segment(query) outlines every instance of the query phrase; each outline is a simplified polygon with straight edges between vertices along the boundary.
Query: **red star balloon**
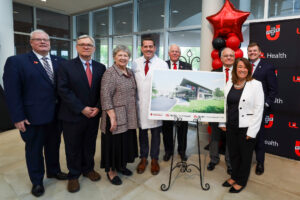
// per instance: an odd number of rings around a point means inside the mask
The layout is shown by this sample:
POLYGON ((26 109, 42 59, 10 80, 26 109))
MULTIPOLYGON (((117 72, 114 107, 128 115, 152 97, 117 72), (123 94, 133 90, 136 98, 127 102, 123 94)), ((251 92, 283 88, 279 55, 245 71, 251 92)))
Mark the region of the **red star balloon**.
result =
POLYGON ((226 1, 221 10, 217 13, 213 15, 207 17, 207 20, 213 25, 214 29, 214 39, 218 37, 225 37, 230 33, 235 33, 242 43, 243 39, 242 33, 241 31, 242 25, 247 18, 250 14, 250 12, 246 12, 235 9, 235 8, 232 3, 228 0, 226 0, 226 1))

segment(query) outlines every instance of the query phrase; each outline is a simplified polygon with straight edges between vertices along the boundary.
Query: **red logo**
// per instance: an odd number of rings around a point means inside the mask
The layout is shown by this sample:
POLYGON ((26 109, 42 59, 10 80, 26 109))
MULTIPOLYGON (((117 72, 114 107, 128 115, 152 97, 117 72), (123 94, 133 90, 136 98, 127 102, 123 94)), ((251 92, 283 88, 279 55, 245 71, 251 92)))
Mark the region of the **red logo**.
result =
POLYGON ((265 117, 265 123, 264 127, 267 128, 271 128, 273 126, 274 116, 275 115, 271 114, 265 117))
POLYGON ((292 128, 298 129, 299 127, 296 126, 298 125, 294 122, 289 122, 289 127, 292 128))
POLYGON ((277 77, 278 74, 278 70, 276 68, 275 73, 277 77))
POLYGON ((293 82, 300 82, 300 76, 293 76, 293 82))
POLYGON ((272 26, 268 25, 266 27, 266 36, 268 40, 273 41, 278 39, 280 35, 280 25, 276 25, 275 27, 270 27, 272 26))
POLYGON ((300 35, 300 31, 298 27, 296 30, 296 32, 299 36, 300 35))
POLYGON ((260 58, 266 58, 263 52, 260 53, 260 58))
POLYGON ((295 151, 296 155, 300 157, 300 141, 296 141, 295 146, 295 151))

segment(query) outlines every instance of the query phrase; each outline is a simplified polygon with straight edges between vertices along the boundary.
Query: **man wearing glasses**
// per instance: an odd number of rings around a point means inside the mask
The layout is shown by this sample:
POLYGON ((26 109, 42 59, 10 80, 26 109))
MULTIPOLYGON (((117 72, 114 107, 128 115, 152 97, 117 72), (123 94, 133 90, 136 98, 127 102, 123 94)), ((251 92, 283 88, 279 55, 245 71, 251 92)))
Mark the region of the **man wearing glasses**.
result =
POLYGON ((55 178, 59 180, 63 180, 67 179, 67 174, 61 172, 59 160, 59 150, 61 139, 61 127, 56 117, 57 111, 58 100, 56 92, 56 72, 58 65, 62 60, 60 57, 49 55, 50 47, 50 42, 48 34, 42 30, 35 30, 30 35, 30 44, 33 50, 26 54, 14 56, 8 58, 4 67, 4 73, 3 78, 6 100, 11 118, 16 128, 20 130, 21 136, 25 143, 25 150, 27 167, 30 179, 33 185, 31 193, 36 197, 40 196, 44 193, 43 178, 45 173, 43 151, 44 151, 47 175, 48 178, 55 178))
MULTIPOLYGON (((209 147, 210 159, 211 159, 207 167, 208 170, 210 171, 214 170, 215 166, 219 163, 220 158, 219 153, 219 143, 221 140, 221 138, 226 136, 226 131, 225 124, 221 123, 210 123, 211 129, 212 130, 211 134, 211 138, 209 147)), ((231 78, 232 67, 234 63, 235 59, 235 53, 231 48, 225 47, 221 52, 221 60, 223 64, 223 67, 213 71, 225 72, 226 82, 226 83, 232 81, 231 78)), ((225 150, 225 160, 227 167, 227 173, 230 174, 232 173, 232 169, 230 163, 227 144, 225 150)))
POLYGON ((76 49, 78 53, 78 57, 60 64, 58 71, 58 93, 62 101, 59 112, 59 117, 63 122, 63 134, 65 143, 67 163, 67 166, 69 170, 68 179, 69 179, 67 188, 70 193, 79 191, 80 187, 78 179, 81 174, 93 181, 97 181, 101 179, 100 174, 94 171, 94 156, 100 116, 100 92, 102 76, 106 69, 104 65, 91 59, 95 49, 95 42, 93 38, 87 35, 81 35, 77 40, 76 49))

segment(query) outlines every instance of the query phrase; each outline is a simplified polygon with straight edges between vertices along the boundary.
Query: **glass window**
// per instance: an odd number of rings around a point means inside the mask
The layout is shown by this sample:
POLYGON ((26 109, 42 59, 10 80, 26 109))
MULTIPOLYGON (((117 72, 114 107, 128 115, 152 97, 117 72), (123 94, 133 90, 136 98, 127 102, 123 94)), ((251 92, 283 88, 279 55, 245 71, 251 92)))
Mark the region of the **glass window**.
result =
POLYGON ((14 27, 14 31, 30 33, 33 29, 33 12, 32 7, 26 6, 21 4, 13 3, 13 13, 14 27))
POLYGON ((285 16, 300 15, 300 0, 269 0, 269 17, 278 17, 285 16))
POLYGON ((76 19, 76 32, 77 36, 76 37, 86 34, 89 34, 89 18, 88 14, 84 14, 84 15, 77 16, 76 19))
POLYGON ((95 39, 96 47, 96 49, 94 55, 94 59, 99 62, 103 64, 107 67, 108 67, 108 39, 106 38, 103 38, 99 39, 95 39))
POLYGON ((15 51, 15 55, 17 55, 27 53, 31 51, 32 49, 30 45, 30 41, 29 43, 30 37, 26 35, 24 35, 14 34, 14 39, 15 51))
POLYGON ((37 28, 45 30, 50 36, 57 37, 66 38, 70 38, 70 29, 69 16, 40 9, 37 9, 36 12, 37 16, 36 21, 37 19, 37 28))
POLYGON ((155 33, 151 34, 148 34, 142 35, 139 37, 138 38, 138 44, 137 57, 139 57, 143 55, 141 51, 141 44, 142 38, 146 37, 150 37, 154 39, 156 47, 156 51, 155 53, 159 58, 164 59, 163 57, 164 49, 163 45, 164 45, 163 37, 163 33, 155 33))
POLYGON ((169 45, 173 44, 177 44, 180 47, 181 51, 181 56, 180 60, 192 64, 193 70, 199 70, 200 64, 200 39, 201 35, 200 34, 200 30, 192 30, 190 31, 186 31, 170 32, 169 35, 169 45))
POLYGON ((242 28, 242 32, 244 41, 241 43, 241 47, 240 48, 243 52, 243 57, 248 58, 247 52, 247 48, 249 44, 249 25, 244 25, 242 28))
POLYGON ((186 1, 178 0, 171 0, 170 3, 170 27, 180 27, 194 25, 201 25, 201 18, 202 4, 202 0, 189 0, 188 3, 186 1))
POLYGON ((264 0, 231 0, 231 1, 235 7, 236 8, 242 11, 244 11, 251 12, 251 13, 247 19, 259 19, 263 18, 264 14, 264 0))
POLYGON ((114 34, 122 34, 131 33, 132 31, 132 14, 133 12, 132 3, 124 5, 123 6, 113 7, 113 30, 114 34))
POLYGON ((132 36, 127 36, 123 37, 114 37, 113 40, 113 49, 118 45, 124 45, 128 47, 131 53, 131 55, 128 65, 129 68, 131 68, 132 56, 132 36))
POLYGON ((139 31, 145 31, 158 29, 162 29, 164 26, 164 1, 162 0, 141 0, 139 1, 138 20, 138 27, 139 31))
POLYGON ((93 31, 94 37, 100 37, 107 36, 108 34, 108 9, 104 10, 93 13, 93 31))
POLYGON ((62 57, 66 59, 69 59, 71 57, 70 48, 70 42, 68 41, 53 39, 51 39, 51 49, 50 54, 62 57))

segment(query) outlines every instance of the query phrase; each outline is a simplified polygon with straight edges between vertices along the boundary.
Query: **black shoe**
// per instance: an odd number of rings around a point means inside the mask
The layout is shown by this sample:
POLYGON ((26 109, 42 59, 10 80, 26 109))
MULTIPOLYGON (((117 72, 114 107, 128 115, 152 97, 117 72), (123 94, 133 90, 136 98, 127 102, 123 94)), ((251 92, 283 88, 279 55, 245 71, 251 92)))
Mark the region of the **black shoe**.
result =
POLYGON ((112 179, 110 179, 109 175, 107 172, 107 177, 110 182, 114 185, 121 185, 122 184, 122 180, 118 177, 120 176, 116 176, 112 179))
POLYGON ((117 171, 122 174, 127 176, 131 176, 133 174, 132 171, 128 170, 130 169, 125 168, 124 169, 118 170, 117 171))
POLYGON ((224 187, 230 187, 233 186, 229 183, 228 183, 227 179, 222 185, 224 187))
POLYGON ((44 194, 45 191, 43 185, 33 185, 31 192, 33 196, 34 195, 36 197, 38 197, 44 194))
POLYGON ((169 161, 172 155, 172 154, 168 152, 167 151, 163 157, 164 162, 165 161, 169 161))
POLYGON ((58 173, 53 175, 51 174, 47 174, 47 178, 55 178, 59 180, 67 180, 68 179, 68 175, 67 174, 62 172, 58 172, 58 173))
POLYGON ((185 153, 179 153, 180 156, 182 161, 187 161, 187 157, 185 153))
POLYGON ((215 165, 217 164, 210 162, 207 167, 207 170, 211 171, 215 169, 215 165))
POLYGON ((260 175, 264 173, 264 164, 258 163, 257 162, 255 173, 258 175, 260 175))
POLYGON ((229 191, 231 193, 238 193, 242 191, 245 187, 246 186, 242 186, 239 190, 237 190, 232 186, 229 191))
POLYGON ((230 175, 232 174, 232 169, 228 168, 227 170, 227 174, 230 175))

